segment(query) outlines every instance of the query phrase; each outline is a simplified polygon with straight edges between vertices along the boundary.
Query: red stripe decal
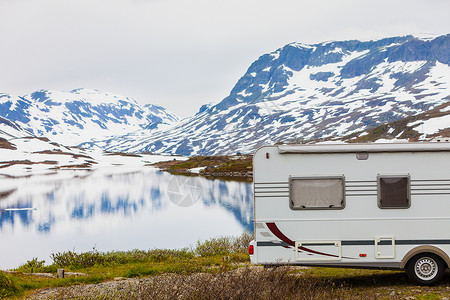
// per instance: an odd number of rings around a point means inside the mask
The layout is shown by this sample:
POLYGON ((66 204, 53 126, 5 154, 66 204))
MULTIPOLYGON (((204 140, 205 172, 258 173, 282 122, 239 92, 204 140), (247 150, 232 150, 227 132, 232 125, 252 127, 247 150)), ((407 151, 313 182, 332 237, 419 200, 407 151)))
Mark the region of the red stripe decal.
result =
MULTIPOLYGON (((290 239, 283 234, 279 229, 274 222, 270 222, 272 223, 266 223, 267 226, 272 233, 281 240, 289 245, 293 247, 295 247, 295 242, 290 239)), ((298 249, 311 253, 321 255, 332 257, 339 257, 339 256, 316 251, 301 246, 298 249)))
POLYGON ((276 224, 272 222, 270 223, 266 223, 267 226, 272 233, 281 240, 287 244, 293 247, 295 247, 295 242, 291 240, 282 233, 276 225, 276 224))

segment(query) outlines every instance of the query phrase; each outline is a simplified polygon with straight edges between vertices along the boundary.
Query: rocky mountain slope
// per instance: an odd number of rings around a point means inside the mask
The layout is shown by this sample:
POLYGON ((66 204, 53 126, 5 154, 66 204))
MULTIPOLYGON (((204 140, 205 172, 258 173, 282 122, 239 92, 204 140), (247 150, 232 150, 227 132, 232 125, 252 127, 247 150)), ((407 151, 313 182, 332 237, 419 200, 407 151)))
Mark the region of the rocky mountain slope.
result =
POLYGON ((450 127, 447 117, 442 116, 450 100, 450 34, 438 37, 422 38, 410 36, 388 38, 372 41, 337 41, 310 45, 292 43, 258 58, 238 81, 228 96, 218 103, 201 107, 198 113, 181 121, 161 107, 152 105, 142 106, 132 99, 94 90, 80 89, 67 92, 59 92, 43 90, 21 97, 0 93, 0 122, 13 122, 21 131, 31 135, 48 138, 52 141, 69 146, 78 144, 87 148, 98 148, 109 151, 165 153, 187 155, 211 155, 243 153, 250 153, 265 144, 303 142, 336 139, 355 141, 371 140, 375 137, 397 136, 426 140, 427 135, 416 130, 416 134, 396 134, 406 128, 417 128, 403 120, 433 120, 435 132, 447 134, 450 127), (389 129, 383 134, 374 134, 367 131, 386 124, 404 124, 404 129, 389 129))
POLYGON ((16 124, 31 135, 48 138, 56 142, 66 145, 76 145, 94 138, 99 139, 112 135, 119 135, 138 130, 144 129, 150 132, 172 124, 179 120, 176 116, 168 112, 162 107, 149 104, 141 106, 133 99, 95 90, 77 89, 69 92, 61 92, 41 90, 22 97, 0 93, 0 116, 16 124))
POLYGON ((424 113, 407 117, 403 119, 386 124, 381 125, 361 132, 351 134, 338 139, 338 140, 348 142, 374 142, 382 140, 384 141, 393 139, 398 140, 404 140, 417 142, 423 140, 429 140, 437 142, 450 141, 450 102, 448 102, 424 113))
POLYGON ((248 153, 265 144, 334 138, 358 133, 364 130, 426 112, 450 101, 450 35, 431 38, 419 38, 411 36, 389 38, 373 41, 355 41, 329 42, 312 45, 292 43, 258 58, 248 69, 233 88, 228 96, 215 105, 203 106, 195 116, 183 120, 170 129, 151 132, 139 131, 92 143, 109 150, 120 151, 166 153, 189 155, 231 154, 238 152, 248 153))

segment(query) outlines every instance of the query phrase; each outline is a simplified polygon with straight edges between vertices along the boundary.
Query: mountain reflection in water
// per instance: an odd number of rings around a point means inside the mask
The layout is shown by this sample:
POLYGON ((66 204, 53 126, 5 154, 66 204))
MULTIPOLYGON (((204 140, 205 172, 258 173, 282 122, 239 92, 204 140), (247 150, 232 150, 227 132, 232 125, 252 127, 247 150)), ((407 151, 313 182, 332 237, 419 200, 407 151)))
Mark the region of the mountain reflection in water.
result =
POLYGON ((163 248, 179 248, 193 246, 197 241, 219 236, 239 235, 246 230, 252 233, 253 199, 253 192, 251 183, 233 181, 209 180, 199 177, 176 176, 148 167, 137 171, 108 175, 96 173, 81 178, 61 179, 46 176, 32 177, 25 179, 0 179, 0 188, 10 191, 0 199, 0 269, 15 267, 35 257, 49 261, 49 253, 68 250, 89 251, 94 247, 100 251, 163 248))

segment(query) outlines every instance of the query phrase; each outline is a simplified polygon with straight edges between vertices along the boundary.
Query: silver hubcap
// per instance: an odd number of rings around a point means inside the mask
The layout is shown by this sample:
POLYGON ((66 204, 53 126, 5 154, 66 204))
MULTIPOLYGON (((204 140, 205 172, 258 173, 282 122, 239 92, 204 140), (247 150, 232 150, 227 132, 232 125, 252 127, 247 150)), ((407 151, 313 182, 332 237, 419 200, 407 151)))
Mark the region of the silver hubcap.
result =
POLYGON ((437 274, 438 270, 438 266, 435 260, 429 257, 424 257, 420 259, 415 263, 415 272, 418 277, 422 280, 432 280, 437 274))

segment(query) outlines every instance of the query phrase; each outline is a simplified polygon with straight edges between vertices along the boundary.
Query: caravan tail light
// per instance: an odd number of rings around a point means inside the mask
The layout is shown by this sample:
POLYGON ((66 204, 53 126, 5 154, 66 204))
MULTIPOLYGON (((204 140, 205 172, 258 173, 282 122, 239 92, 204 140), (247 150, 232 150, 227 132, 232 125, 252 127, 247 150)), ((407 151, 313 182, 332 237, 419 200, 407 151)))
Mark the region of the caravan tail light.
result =
POLYGON ((253 245, 249 245, 249 255, 253 255, 254 253, 254 246, 253 245))

